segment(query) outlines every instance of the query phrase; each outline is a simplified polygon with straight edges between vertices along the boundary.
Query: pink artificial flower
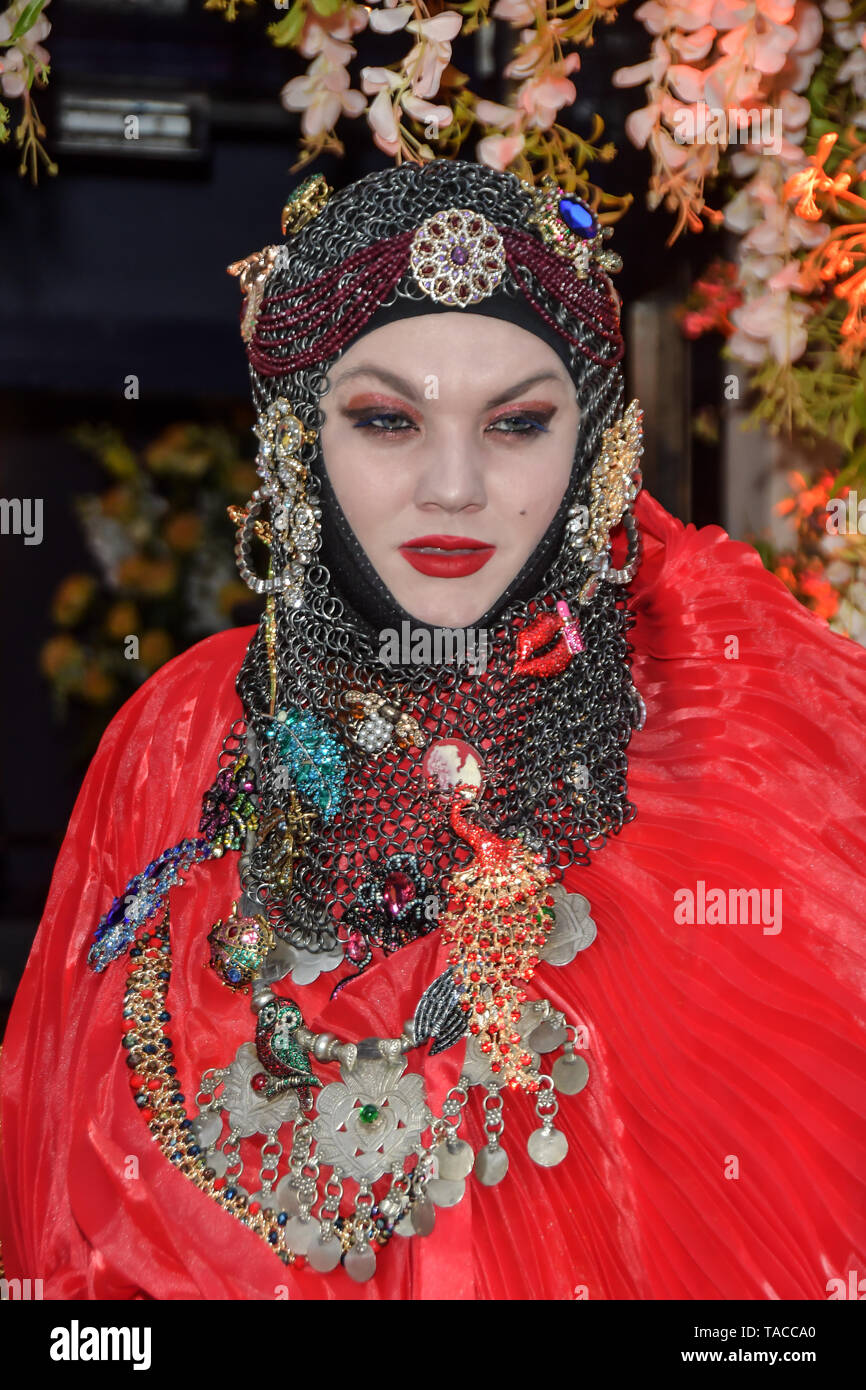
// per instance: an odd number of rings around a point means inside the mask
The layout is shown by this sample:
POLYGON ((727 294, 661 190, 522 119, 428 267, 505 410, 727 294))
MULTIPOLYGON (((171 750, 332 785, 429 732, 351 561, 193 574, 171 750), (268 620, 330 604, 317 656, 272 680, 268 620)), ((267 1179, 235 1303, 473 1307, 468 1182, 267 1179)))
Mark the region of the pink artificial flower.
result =
POLYGON ((332 130, 341 114, 357 117, 366 107, 362 93, 349 89, 349 75, 343 65, 332 63, 323 53, 313 61, 306 73, 289 81, 282 89, 281 102, 286 109, 303 111, 301 123, 302 133, 309 138, 332 130))
POLYGON ((707 24, 689 34, 681 33, 672 33, 669 37, 670 44, 684 63, 693 63, 706 57, 712 47, 718 32, 713 24, 707 24))
POLYGON ((369 17, 369 27, 377 33, 393 33, 405 27, 414 12, 414 7, 410 4, 398 4, 391 8, 381 10, 371 10, 369 17))
POLYGON ((683 102, 691 104, 703 100, 704 76, 703 71, 684 64, 674 64, 668 70, 668 80, 672 90, 683 102))
POLYGON ((768 75, 777 73, 782 69, 797 38, 797 30, 791 26, 773 25, 759 31, 753 24, 749 23, 730 30, 721 36, 718 46, 721 52, 727 55, 736 57, 741 65, 745 65, 761 74, 768 75))
POLYGON ((23 55, 18 48, 13 47, 7 50, 0 61, 0 89, 6 97, 14 98, 22 95, 27 88, 26 71, 23 55))
POLYGON ((785 263, 781 269, 768 277, 766 283, 769 291, 794 290, 805 293, 806 289, 802 276, 802 269, 799 261, 794 259, 785 263))
POLYGON ((627 117, 625 123, 626 134, 632 143, 638 148, 644 148, 652 132, 658 123, 660 105, 656 102, 645 107, 634 110, 627 117))
POLYGON ((541 77, 529 79, 523 83, 517 94, 517 108, 526 113, 527 121, 530 128, 549 129, 555 122, 558 111, 563 107, 574 103, 576 99, 576 90, 574 84, 567 78, 550 73, 541 77))
POLYGON ((794 0, 715 0, 711 8, 711 21, 718 30, 730 30, 748 25, 753 27, 759 17, 771 25, 785 25, 791 20, 795 9, 794 0))
POLYGON ((483 138, 476 144, 476 157, 479 162, 502 172, 517 156, 523 149, 525 142, 525 137, 521 134, 511 136, 501 135, 491 135, 483 138))
POLYGON ((404 72, 412 73, 411 84, 414 95, 422 97, 433 97, 438 92, 442 74, 451 59, 451 42, 458 34, 462 25, 462 15, 450 9, 428 19, 409 22, 405 28, 419 36, 419 40, 403 61, 404 72))
POLYGON ((484 99, 479 99, 474 108, 476 119, 483 124, 495 126, 502 128, 513 125, 519 120, 520 114, 515 108, 509 107, 484 99))
MULTIPOLYGON (((504 76, 517 78, 533 76, 540 64, 543 64, 545 73, 550 71, 549 61, 550 47, 549 43, 533 29, 521 31, 521 40, 524 46, 523 51, 504 68, 504 76)), ((565 75, 580 67, 580 54, 571 52, 554 65, 556 71, 565 75)), ((552 21, 548 28, 553 29, 558 21, 552 21)))
POLYGON ((414 119, 426 125, 434 124, 440 129, 450 124, 453 119, 453 111, 448 105, 435 105, 408 92, 401 94, 400 103, 405 111, 414 119))
POLYGON ((658 127, 652 134, 649 141, 650 147, 668 170, 680 170, 689 160, 696 161, 698 153, 708 147, 690 146, 676 142, 668 132, 662 127, 658 127))
POLYGON ((323 16, 312 12, 308 12, 297 49, 304 57, 313 58, 325 50, 325 40, 351 40, 354 34, 364 29, 368 21, 368 11, 364 5, 351 4, 329 16, 323 16))
MULTIPOLYGON (((25 33, 18 38, 15 46, 8 49, 0 57, 0 88, 5 96, 12 98, 21 96, 28 89, 26 56, 32 59, 37 66, 47 67, 50 59, 49 53, 41 44, 40 40, 46 38, 51 31, 51 24, 42 13, 25 33)), ((8 41, 25 7, 25 0, 19 0, 0 15, 0 43, 8 41)))
POLYGON ((779 364, 794 362, 803 354, 807 345, 807 331, 802 322, 814 312, 808 304, 792 302, 786 293, 777 291, 766 293, 731 311, 730 317, 737 330, 730 340, 731 353, 751 362, 765 361, 767 349, 779 364))
POLYGON ((543 4, 532 3, 532 0, 497 0, 491 12, 493 18, 505 20, 513 25, 523 24, 528 25, 533 25, 543 4))
POLYGON ((651 82, 657 84, 663 81, 671 61, 670 51, 662 39, 656 37, 651 46, 651 57, 640 64, 617 69, 612 75, 613 86, 628 87, 645 84, 651 82))
POLYGON ((713 0, 694 0, 690 3, 681 5, 657 3, 657 0, 650 0, 635 11, 635 16, 651 34, 660 35, 672 29, 688 32, 695 32, 711 21, 717 29, 710 12, 713 8, 713 0))
POLYGON ((383 152, 393 157, 398 153, 401 144, 394 106, 389 92, 383 87, 367 110, 367 119, 373 132, 374 142, 383 152))
POLYGON ((400 74, 383 67, 367 66, 360 71, 362 91, 369 95, 378 94, 384 90, 389 91, 395 90, 401 86, 402 80, 400 74))

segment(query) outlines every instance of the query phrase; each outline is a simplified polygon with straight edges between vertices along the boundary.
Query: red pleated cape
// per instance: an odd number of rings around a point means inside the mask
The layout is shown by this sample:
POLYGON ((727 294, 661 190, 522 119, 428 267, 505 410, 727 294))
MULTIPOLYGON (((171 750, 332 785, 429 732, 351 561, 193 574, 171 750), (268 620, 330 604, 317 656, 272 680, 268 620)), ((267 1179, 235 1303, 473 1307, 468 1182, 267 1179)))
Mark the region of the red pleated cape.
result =
MULTIPOLYGON (((242 711, 234 681, 253 628, 229 630, 199 643, 151 677, 111 721, 82 785, 52 879, 46 908, 9 1020, 0 1067, 0 1234, 7 1278, 41 1278, 46 1299, 273 1299, 280 1288, 294 1299, 827 1299, 828 1281, 866 1270, 866 819, 866 652, 803 609, 749 548, 718 528, 684 526, 644 491, 635 504, 645 555, 632 589, 634 676, 649 713, 629 747, 629 788, 638 816, 565 882, 590 900, 598 940, 563 970, 541 965, 531 986, 585 1029, 590 1080, 579 1096, 561 1098, 556 1124, 568 1137, 569 1155, 553 1170, 532 1164, 525 1143, 538 1122, 528 1095, 504 1095, 509 1175, 494 1189, 469 1180, 459 1206, 438 1212, 432 1236, 391 1240, 370 1283, 283 1266, 266 1244, 168 1163, 133 1102, 121 1039, 125 960, 96 975, 85 965, 94 927, 129 879, 170 844, 197 833, 202 792, 212 783, 223 736, 242 711), (716 923, 701 904, 712 889, 765 889, 763 919, 716 923), (684 889, 694 894, 696 921, 683 921, 684 889)), ((207 932, 237 896, 237 853, 193 869, 171 896, 173 968, 168 999, 174 1050, 189 1109, 204 1067, 226 1064, 254 1031, 249 1007, 205 969, 207 932)), ((338 972, 294 991, 309 1026, 348 1038, 398 1034, 424 988, 445 965, 436 931, 380 963, 328 1003, 338 972)), ((435 1058, 416 1052, 434 1109, 459 1076, 463 1043, 435 1058)), ((461 1134, 480 1147, 482 1091, 473 1087, 461 1134)))

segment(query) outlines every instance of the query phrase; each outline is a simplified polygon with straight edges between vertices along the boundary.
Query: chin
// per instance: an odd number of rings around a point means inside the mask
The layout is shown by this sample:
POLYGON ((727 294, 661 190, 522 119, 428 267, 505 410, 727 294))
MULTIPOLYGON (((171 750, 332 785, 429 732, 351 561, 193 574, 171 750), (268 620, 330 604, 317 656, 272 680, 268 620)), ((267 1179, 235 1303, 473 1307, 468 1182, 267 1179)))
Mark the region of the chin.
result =
POLYGON ((472 626, 487 612, 500 592, 490 593, 488 584, 482 592, 477 586, 466 585, 462 592, 455 592, 452 581, 438 580, 422 585, 401 586, 402 590, 392 591, 394 597, 402 608, 416 621, 433 627, 450 628, 464 628, 472 626))
POLYGON ((490 605, 483 607, 476 601, 467 605, 456 605, 452 602, 426 605, 405 603, 401 604, 415 621, 434 627, 459 629, 473 626, 487 610, 490 605))

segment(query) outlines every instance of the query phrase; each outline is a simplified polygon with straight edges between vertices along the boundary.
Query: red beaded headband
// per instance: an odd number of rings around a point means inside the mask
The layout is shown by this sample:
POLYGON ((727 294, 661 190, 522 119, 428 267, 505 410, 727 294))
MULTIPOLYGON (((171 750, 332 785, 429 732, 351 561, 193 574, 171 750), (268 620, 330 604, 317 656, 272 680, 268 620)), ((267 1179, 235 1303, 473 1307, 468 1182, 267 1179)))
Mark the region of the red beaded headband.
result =
MULTIPOLYGON (((327 360, 351 343, 408 270, 417 229, 410 229, 359 250, 308 283, 262 299, 247 349, 251 366, 263 377, 277 377, 327 360), (301 338, 306 338, 322 329, 311 345, 294 353, 284 351, 301 338)), ((604 292, 587 277, 579 277, 571 263, 531 234, 519 229, 496 229, 501 240, 506 263, 525 299, 552 329, 594 363, 611 366, 623 357, 624 347, 615 292, 606 275, 604 292), (537 301, 523 275, 524 271, 615 349, 607 357, 597 353, 563 326, 537 301)))

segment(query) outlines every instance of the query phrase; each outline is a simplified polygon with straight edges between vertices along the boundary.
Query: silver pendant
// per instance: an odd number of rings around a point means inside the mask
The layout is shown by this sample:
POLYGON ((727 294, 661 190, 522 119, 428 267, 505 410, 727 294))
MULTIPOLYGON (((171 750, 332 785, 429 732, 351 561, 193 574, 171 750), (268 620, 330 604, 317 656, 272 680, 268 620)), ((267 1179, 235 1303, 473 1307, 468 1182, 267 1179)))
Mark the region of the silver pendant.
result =
POLYGON ((494 1146, 489 1145, 480 1149, 475 1160, 475 1175, 484 1186, 493 1186, 499 1183, 507 1174, 509 1163, 508 1152, 498 1145, 494 1146))
POLYGON ((405 1238, 410 1238, 416 1234, 412 1221, 411 1211, 407 1211, 395 1225, 394 1230, 395 1234, 405 1238))
POLYGON ((280 1180, 275 1190, 274 1201, 277 1211, 284 1211, 290 1216, 297 1216, 300 1210, 299 1193, 291 1178, 287 1176, 280 1180))
POLYGON ((465 1195, 465 1180, 445 1180, 431 1177, 426 1186, 426 1190, 430 1199, 437 1208, 449 1208, 458 1205, 465 1195))
POLYGON ((539 959, 557 967, 568 965, 579 951, 586 949, 595 939, 597 932, 596 925, 590 914, 590 904, 584 896, 578 893, 568 893, 561 884, 555 884, 550 891, 555 901, 555 924, 539 954, 539 959))
POLYGON ((374 1275, 376 1267, 376 1254, 372 1247, 365 1243, 352 1247, 346 1254, 344 1260, 344 1266, 347 1273, 355 1281, 360 1283, 365 1282, 374 1275))
POLYGON ((584 1057, 566 1051, 564 1055, 556 1060, 552 1069, 552 1078, 557 1091, 565 1095, 574 1095, 583 1089, 589 1078, 589 1069, 584 1057))
POLYGON ((438 1176, 448 1182, 454 1182, 466 1178, 472 1171, 474 1159, 474 1154, 472 1148, 467 1142, 457 1139, 452 1139, 443 1144, 437 1152, 438 1176))
POLYGON ((336 1167, 360 1183, 371 1184, 411 1154, 420 1142, 422 1132, 432 1123, 432 1116, 426 1104, 423 1081, 420 1073, 406 1073, 407 1061, 402 1056, 393 1059, 357 1060, 352 1068, 341 1066, 342 1081, 325 1086, 317 1098, 317 1115, 312 1127, 317 1146, 316 1157, 319 1164, 336 1167))
POLYGON ((431 1234, 434 1228, 436 1216, 433 1203, 426 1198, 422 1198, 414 1203, 412 1210, 412 1225, 415 1233, 419 1236, 423 1237, 431 1234))
POLYGON ((552 1167, 560 1163, 565 1157, 568 1151, 568 1141, 564 1134, 545 1122, 540 1129, 532 1133, 527 1142, 527 1148, 530 1156, 539 1166, 552 1167))
POLYGON ((309 1245, 307 1257, 312 1268, 321 1273, 328 1273, 334 1270, 340 1262, 342 1251, 341 1243, 335 1236, 323 1241, 320 1235, 309 1245))
POLYGON ((539 1025, 529 1036, 529 1046, 535 1051, 542 1054, 550 1053, 563 1045, 569 1039, 565 1026, 557 1023, 552 1019, 545 1019, 539 1025))
POLYGON ((300 1255, 306 1256, 313 1240, 319 1233, 319 1222, 311 1219, 303 1220, 298 1214, 290 1218, 285 1227, 285 1234, 288 1245, 293 1252, 300 1255))
POLYGON ((295 1120, 300 1110, 300 1103, 295 1089, 290 1089, 269 1100, 263 1091, 254 1090, 251 1083, 253 1076, 263 1071, 254 1043, 248 1041, 239 1048, 225 1078, 224 1090, 219 1102, 222 1109, 229 1113, 231 1127, 243 1138, 258 1134, 266 1135, 295 1120))
POLYGON ((201 1148, 205 1149, 209 1148, 217 1142, 222 1132, 222 1120, 219 1112, 212 1109, 201 1112, 192 1122, 191 1130, 195 1138, 195 1143, 201 1148))
POLYGON ((465 1179, 449 1180, 444 1179, 439 1176, 439 1162, 438 1153, 433 1153, 432 1158, 432 1174, 426 1185, 426 1191, 427 1195, 437 1208, 447 1208, 455 1206, 460 1202, 465 1194, 465 1179))

